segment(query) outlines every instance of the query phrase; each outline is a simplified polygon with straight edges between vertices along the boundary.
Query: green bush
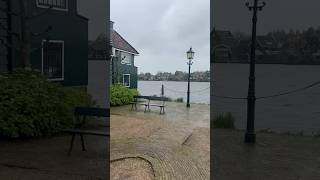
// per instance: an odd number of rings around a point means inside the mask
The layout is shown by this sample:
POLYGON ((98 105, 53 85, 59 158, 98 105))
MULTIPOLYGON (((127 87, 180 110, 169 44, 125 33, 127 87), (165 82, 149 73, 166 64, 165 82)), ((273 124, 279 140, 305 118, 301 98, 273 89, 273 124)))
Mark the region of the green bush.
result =
POLYGON ((93 104, 91 97, 84 92, 70 88, 66 89, 56 83, 48 82, 47 79, 38 72, 21 70, 18 70, 10 74, 0 74, 0 137, 5 138, 33 137, 49 135, 59 132, 62 129, 70 126, 73 118, 73 110, 74 106, 89 105, 93 104))
POLYGON ((116 84, 111 86, 111 98, 110 102, 111 106, 119 106, 128 104, 133 101, 133 98, 134 96, 139 94, 137 90, 135 89, 130 89, 124 86, 119 84, 116 84))
POLYGON ((215 116, 213 122, 213 126, 216 128, 233 129, 235 128, 234 124, 235 120, 233 116, 230 112, 226 113, 222 113, 215 116))

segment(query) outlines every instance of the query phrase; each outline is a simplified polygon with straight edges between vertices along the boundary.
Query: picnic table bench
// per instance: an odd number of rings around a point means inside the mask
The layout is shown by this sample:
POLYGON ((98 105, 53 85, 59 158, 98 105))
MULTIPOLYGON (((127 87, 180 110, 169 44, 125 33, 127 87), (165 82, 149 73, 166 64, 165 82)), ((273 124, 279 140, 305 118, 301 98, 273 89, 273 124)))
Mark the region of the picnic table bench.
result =
MULTIPOLYGON (((98 130, 90 130, 83 127, 83 123, 86 121, 86 117, 106 117, 104 118, 110 117, 110 110, 108 109, 103 108, 83 107, 76 107, 74 111, 75 118, 74 127, 70 129, 66 129, 63 131, 72 134, 71 141, 68 153, 68 155, 70 155, 73 147, 75 136, 75 135, 79 134, 81 139, 82 151, 86 151, 84 140, 84 135, 86 135, 106 136, 110 137, 110 133, 109 128, 106 128, 108 129, 104 131, 98 130)), ((109 127, 109 123, 107 120, 107 124, 104 127, 109 127)))
POLYGON ((166 97, 144 96, 134 96, 134 101, 131 102, 132 105, 131 108, 132 111, 134 107, 136 111, 137 109, 137 104, 145 106, 144 112, 146 112, 148 110, 150 113, 150 106, 159 107, 160 109, 160 114, 165 114, 165 101, 167 101, 170 99, 166 97), (161 101, 161 103, 154 103, 154 101, 161 101))

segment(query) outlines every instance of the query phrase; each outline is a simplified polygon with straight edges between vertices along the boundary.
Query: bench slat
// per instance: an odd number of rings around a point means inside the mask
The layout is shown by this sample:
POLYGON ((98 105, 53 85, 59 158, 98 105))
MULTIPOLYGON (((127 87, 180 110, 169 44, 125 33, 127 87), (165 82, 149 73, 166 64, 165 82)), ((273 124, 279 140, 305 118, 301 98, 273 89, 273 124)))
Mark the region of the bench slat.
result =
POLYGON ((134 98, 139 99, 139 98, 144 99, 150 100, 165 101, 169 101, 169 98, 165 97, 161 97, 149 96, 134 96, 134 98))
POLYGON ((156 104, 149 104, 149 106, 155 106, 162 107, 166 107, 164 105, 156 104))

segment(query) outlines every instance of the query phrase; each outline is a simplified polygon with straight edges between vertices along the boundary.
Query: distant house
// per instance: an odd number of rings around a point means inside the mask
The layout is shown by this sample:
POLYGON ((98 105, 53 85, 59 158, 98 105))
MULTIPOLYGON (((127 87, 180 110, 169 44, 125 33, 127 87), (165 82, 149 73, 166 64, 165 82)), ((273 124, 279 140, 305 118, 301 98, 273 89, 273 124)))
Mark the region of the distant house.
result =
MULTIPOLYGON (((47 76, 49 80, 59 82, 64 85, 69 86, 75 86, 86 87, 88 83, 88 19, 78 14, 77 9, 77 0, 29 0, 27 8, 28 16, 35 16, 27 20, 30 32, 32 32, 31 43, 31 49, 30 60, 32 68, 37 69, 47 76)), ((0 2, 1 9, 8 9, 8 13, 3 11, 0 15, 3 22, 14 34, 9 34, 2 29, 0 38, 2 38, 1 50, 0 71, 6 71, 10 68, 13 69, 21 65, 21 51, 10 46, 5 46, 6 42, 12 42, 12 45, 18 47, 19 39, 21 36, 20 16, 13 15, 20 12, 19 0, 9 0, 0 2)))
MULTIPOLYGON (((272 63, 278 61, 281 52, 279 43, 271 36, 257 36, 256 39, 256 48, 255 52, 256 58, 256 63, 272 63)), ((247 36, 248 37, 242 37, 236 47, 234 47, 234 53, 236 57, 238 62, 244 63, 248 63, 250 61, 251 43, 251 37, 247 36)))
POLYGON ((111 69, 112 82, 113 84, 118 83, 120 83, 127 87, 132 88, 137 88, 137 84, 138 78, 137 68, 135 65, 134 60, 135 56, 139 55, 138 51, 125 40, 113 27, 114 22, 110 22, 110 30, 111 36, 110 34, 112 50, 113 53, 111 69))
POLYGON ((212 39, 213 37, 213 50, 214 62, 231 62, 232 60, 233 53, 232 49, 235 44, 236 43, 237 43, 236 39, 235 39, 230 31, 218 30, 213 30, 212 39))

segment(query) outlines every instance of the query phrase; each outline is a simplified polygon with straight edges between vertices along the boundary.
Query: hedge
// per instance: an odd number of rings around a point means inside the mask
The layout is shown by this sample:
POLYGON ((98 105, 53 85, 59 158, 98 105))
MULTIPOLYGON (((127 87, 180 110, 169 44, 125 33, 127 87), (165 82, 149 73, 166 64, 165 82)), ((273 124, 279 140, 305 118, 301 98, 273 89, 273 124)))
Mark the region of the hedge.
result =
POLYGON ((64 128, 70 127, 73 119, 73 109, 75 106, 88 105, 93 105, 93 102, 90 96, 83 91, 70 88, 63 88, 60 84, 49 82, 41 73, 32 71, 20 70, 16 70, 15 72, 8 74, 0 74, 0 138, 7 138, 36 137, 40 136, 51 135, 58 132, 64 128))

